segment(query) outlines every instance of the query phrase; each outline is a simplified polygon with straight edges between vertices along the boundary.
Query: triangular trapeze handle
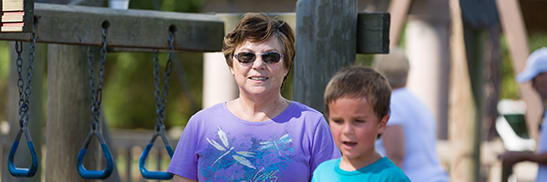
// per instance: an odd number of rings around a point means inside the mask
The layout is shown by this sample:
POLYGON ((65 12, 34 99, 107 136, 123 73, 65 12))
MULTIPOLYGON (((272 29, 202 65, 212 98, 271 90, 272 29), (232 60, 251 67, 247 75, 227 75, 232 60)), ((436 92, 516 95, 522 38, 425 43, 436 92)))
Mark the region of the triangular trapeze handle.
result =
POLYGON ((77 162, 77 166, 79 175, 83 178, 88 179, 105 179, 109 177, 112 173, 113 169, 113 161, 111 153, 101 134, 97 132, 92 131, 87 137, 84 143, 84 145, 80 150, 80 151, 77 156, 78 161, 77 162), (96 135, 100 141, 103 154, 106 160, 106 165, 105 169, 101 170, 88 170, 84 167, 83 162, 84 157, 87 151, 87 147, 88 147, 90 142, 93 135, 96 135))
POLYGON ((26 129, 21 129, 18 133, 11 147, 10 152, 8 158, 8 168, 11 175, 19 177, 30 177, 34 176, 37 171, 38 165, 38 161, 36 152, 33 144, 27 129, 25 128, 26 129), (18 147, 21 136, 23 132, 24 132, 27 139, 27 145, 30 152, 32 158, 32 162, 29 168, 17 168, 14 163, 14 157, 18 147))
MULTIPOLYGON (((160 134, 156 133, 151 140, 146 146, 143 151, 139 160, 139 168, 141 173, 144 178, 149 179, 170 180, 173 176, 173 175, 167 172, 159 171, 149 171, 146 167, 146 160, 155 140, 160 134)), ((173 150, 170 145, 166 140, 165 136, 162 136, 161 138, 170 157, 171 159, 173 155, 173 150)))

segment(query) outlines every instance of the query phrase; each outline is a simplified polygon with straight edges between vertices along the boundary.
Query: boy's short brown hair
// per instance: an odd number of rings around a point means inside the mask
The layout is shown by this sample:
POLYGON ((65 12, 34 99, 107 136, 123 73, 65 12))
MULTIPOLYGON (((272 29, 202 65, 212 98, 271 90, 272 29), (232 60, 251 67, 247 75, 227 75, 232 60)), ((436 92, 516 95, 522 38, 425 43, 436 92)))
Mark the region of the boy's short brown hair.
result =
POLYGON ((369 103, 371 103, 374 112, 380 120, 389 113, 390 100, 391 92, 391 88, 388 82, 381 74, 370 68, 359 66, 350 66, 352 67, 345 68, 335 74, 331 79, 327 85, 324 96, 324 100, 326 108, 326 114, 328 117, 329 111, 329 104, 338 99, 343 97, 358 98, 366 98, 369 103))

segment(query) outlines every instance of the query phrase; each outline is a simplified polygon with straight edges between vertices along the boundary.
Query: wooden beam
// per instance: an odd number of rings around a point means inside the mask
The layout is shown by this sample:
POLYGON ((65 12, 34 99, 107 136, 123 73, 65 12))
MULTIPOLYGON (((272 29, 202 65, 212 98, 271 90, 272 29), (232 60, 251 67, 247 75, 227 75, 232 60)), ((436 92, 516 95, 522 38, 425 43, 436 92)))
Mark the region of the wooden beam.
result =
POLYGON ((397 47, 403 27, 406 22, 408 12, 411 4, 411 0, 394 0, 390 2, 389 10, 388 10, 391 15, 392 21, 391 25, 390 40, 391 40, 390 44, 390 48, 397 47))
POLYGON ((479 170, 479 166, 475 166, 475 161, 479 160, 479 156, 477 156, 474 150, 479 139, 475 124, 477 119, 476 114, 476 106, 473 98, 467 62, 465 45, 463 24, 459 0, 449 0, 452 19, 452 33, 450 37, 451 63, 450 78, 450 90, 449 129, 449 137, 454 153, 453 151, 450 167, 450 171, 451 181, 464 181, 473 182, 478 181, 478 177, 475 172, 479 170))
MULTIPOLYGON (((390 13, 379 13, 359 12, 357 16, 357 24, 356 53, 367 54, 388 53, 390 40, 389 38, 390 30, 390 13)), ((226 32, 231 31, 238 22, 239 18, 244 14, 238 13, 224 13, 216 15, 226 23, 226 32)), ((288 23, 292 28, 296 28, 296 13, 277 13, 269 13, 270 15, 277 16, 288 23)))
POLYGON ((365 13, 361 12, 363 13, 358 13, 356 52, 359 53, 364 54, 389 53, 390 35, 390 13, 365 13))
MULTIPOLYGON (((38 42, 47 43, 82 45, 99 45, 102 43, 101 32, 103 22, 109 21, 108 34, 108 47, 115 47, 137 48, 154 49, 168 49, 168 34, 171 26, 176 27, 174 46, 176 50, 200 51, 204 52, 217 51, 221 50, 224 33, 224 26, 222 21, 217 17, 213 15, 183 13, 165 12, 142 10, 124 10, 96 7, 63 5, 39 3, 35 3, 34 13, 36 18, 35 27, 38 37, 38 42)), ((15 40, 30 41, 30 35, 18 33, 1 33, 0 40, 15 40)))
POLYGON ((323 94, 326 85, 329 80, 340 68, 353 64, 355 60, 356 51, 357 17, 357 0, 298 0, 296 10, 296 54, 294 64, 294 81, 293 86, 294 100, 298 101, 320 111, 324 111, 323 94))
MULTIPOLYGON (((237 13, 211 15, 178 13, 138 10, 119 10, 103 8, 36 3, 35 13, 38 18, 37 24, 38 42, 62 44, 85 45, 101 45, 101 25, 104 20, 110 21, 108 46, 119 51, 149 51, 153 49, 167 49, 167 40, 169 25, 177 25, 175 44, 175 50, 187 50, 209 52, 220 51, 224 33, 224 27, 223 23, 227 18, 242 15, 237 13), (72 31, 65 31, 68 27, 72 31), (150 37, 152 33, 156 35, 150 37)), ((359 12, 357 23, 357 53, 367 54, 378 53, 388 53, 390 17, 388 13, 373 13, 359 12)), ((30 38, 29 34, 11 33, 1 33, 0 40, 17 40, 28 41, 30 38)), ((295 13, 270 13, 282 18, 294 28, 296 20, 295 13)))
MULTIPOLYGON (((520 10, 519 2, 516 0, 509 0, 496 3, 500 17, 503 30, 507 38, 507 43, 512 59, 511 59, 515 75, 523 71, 525 67, 527 59, 529 55, 528 38, 526 29, 520 10)), ((542 111, 541 99, 537 93, 533 89, 530 82, 519 84, 521 99, 527 104, 526 123, 531 137, 538 141, 538 128, 541 117, 542 111)))

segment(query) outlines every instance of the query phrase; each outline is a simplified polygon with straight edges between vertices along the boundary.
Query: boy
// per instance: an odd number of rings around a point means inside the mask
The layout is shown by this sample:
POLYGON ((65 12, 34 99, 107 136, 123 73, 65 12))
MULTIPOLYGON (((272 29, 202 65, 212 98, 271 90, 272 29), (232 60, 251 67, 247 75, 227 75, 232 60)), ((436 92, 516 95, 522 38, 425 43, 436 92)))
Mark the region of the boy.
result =
POLYGON ((375 141, 381 134, 386 127, 386 123, 389 117, 389 109, 391 89, 386 79, 377 72, 371 69, 360 66, 354 66, 342 70, 335 74, 326 87, 324 98, 326 106, 326 114, 334 140, 336 144, 342 153, 342 157, 324 162, 317 167, 313 174, 312 181, 374 181, 387 182, 410 181, 406 175, 394 164, 386 157, 380 156, 375 149, 375 141))

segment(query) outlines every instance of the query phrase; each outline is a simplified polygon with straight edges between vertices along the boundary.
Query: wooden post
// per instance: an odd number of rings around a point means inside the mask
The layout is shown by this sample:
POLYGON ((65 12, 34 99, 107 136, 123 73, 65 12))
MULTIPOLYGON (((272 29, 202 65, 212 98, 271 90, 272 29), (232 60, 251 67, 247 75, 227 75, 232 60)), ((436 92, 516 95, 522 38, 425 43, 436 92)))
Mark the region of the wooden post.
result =
MULTIPOLYGON (((526 30, 520 10, 519 2, 515 0, 507 0, 505 1, 496 3, 504 33, 507 37, 507 44, 511 53, 513 69, 515 75, 523 71, 529 54, 528 40, 526 30)), ((530 82, 519 84, 521 98, 523 99, 527 106, 526 121, 531 138, 532 137, 538 142, 538 128, 542 111, 541 99, 538 94, 533 89, 530 82)))
POLYGON ((414 1, 412 7, 411 14, 409 15, 406 27, 406 49, 410 64, 410 68, 407 87, 409 89, 426 104, 433 114, 437 122, 437 137, 441 139, 447 139, 447 124, 449 88, 449 59, 450 55, 449 48, 449 25, 450 20, 448 10, 448 1, 426 0, 421 1, 414 1))
MULTIPOLYGON (((225 60, 224 56, 222 52, 215 52, 213 53, 204 53, 203 62, 203 87, 202 108, 206 108, 222 102, 228 101, 234 99, 238 97, 238 89, 234 79, 225 60), (218 91, 222 90, 222 92, 218 91)), ((218 16, 224 23, 224 32, 228 33, 232 31, 238 23, 240 18, 240 14, 230 15, 218 16)))
MULTIPOLYGON (((34 62, 32 81, 32 91, 30 101, 30 113, 29 128, 32 140, 36 150, 39 164, 37 173, 32 177, 28 178, 14 177, 9 174, 7 167, 3 167, 3 173, 2 181, 41 181, 42 162, 41 147, 43 139, 42 132, 42 125, 44 117, 42 100, 43 82, 42 83, 45 66, 45 54, 39 47, 44 48, 44 46, 36 45, 36 56, 34 62)), ((10 45, 10 68, 8 88, 8 118, 10 125, 10 146, 19 128, 18 102, 19 98, 17 83, 16 52, 15 53, 14 41, 10 45)), ((17 167, 28 168, 31 162, 30 154, 27 146, 26 145, 26 139, 24 136, 20 142, 15 158, 15 163, 17 167)), ((30 43, 23 43, 23 77, 26 78, 26 67, 28 62, 30 47, 30 43)), ((5 151, 9 152, 9 149, 5 151)))
POLYGON ((463 26, 460 7, 459 0, 450 0, 450 10, 452 17, 452 33, 450 41, 451 58, 450 83, 451 92, 450 99, 449 128, 449 137, 453 150, 450 168, 451 181, 464 181, 471 182, 478 181, 478 176, 479 166, 475 165, 475 161, 479 160, 479 156, 473 152, 478 139, 475 126, 476 118, 476 107, 473 98, 466 57, 466 52, 464 40, 463 26))
POLYGON ((356 51, 357 11, 357 0, 298 0, 296 8, 296 55, 294 65, 294 100, 298 101, 314 108, 320 111, 324 111, 323 95, 325 87, 331 76, 342 67, 350 65, 354 62, 356 51))
POLYGON ((498 115, 497 106, 499 100, 501 81, 502 77, 501 72, 501 62, 502 60, 500 50, 500 42, 501 28, 498 26, 493 26, 488 28, 488 36, 486 42, 485 49, 486 49, 484 58, 486 67, 486 72, 484 96, 484 114, 483 119, 485 128, 482 130, 486 132, 485 138, 488 141, 492 140, 496 135, 495 126, 495 122, 498 115))
POLYGON ((411 4, 411 0, 392 0, 389 6, 389 11, 391 15, 391 23, 392 21, 390 28, 390 48, 392 48, 397 47, 397 46, 399 42, 401 33, 404 26, 406 22, 408 12, 411 4))
MULTIPOLYGON (((47 138, 46 181, 50 182, 65 181, 80 182, 85 180, 79 176, 76 167, 77 161, 76 156, 83 142, 89 131, 91 120, 89 80, 87 53, 85 47, 51 44, 48 47, 48 100, 47 104, 48 110, 47 138)), ((87 169, 97 169, 97 160, 104 157, 98 155, 97 139, 95 138, 86 155, 86 159, 84 163, 87 169)))

